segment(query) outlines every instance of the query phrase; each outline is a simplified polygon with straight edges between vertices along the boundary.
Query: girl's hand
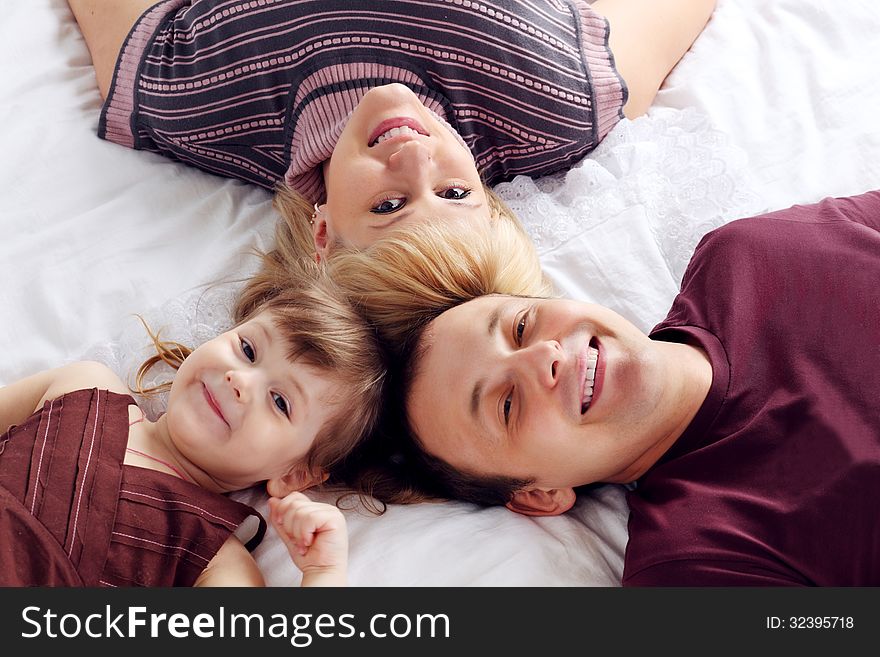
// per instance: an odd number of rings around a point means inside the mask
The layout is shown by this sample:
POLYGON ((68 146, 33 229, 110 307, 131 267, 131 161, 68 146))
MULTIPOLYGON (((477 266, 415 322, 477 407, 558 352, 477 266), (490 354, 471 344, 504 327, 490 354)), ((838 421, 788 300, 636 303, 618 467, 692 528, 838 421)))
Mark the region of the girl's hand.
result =
POLYGON ((302 493, 294 492, 282 498, 269 498, 270 521, 283 540, 295 564, 303 573, 302 586, 342 586, 346 585, 348 553, 348 541, 347 530, 344 516, 335 506, 312 501, 302 493))

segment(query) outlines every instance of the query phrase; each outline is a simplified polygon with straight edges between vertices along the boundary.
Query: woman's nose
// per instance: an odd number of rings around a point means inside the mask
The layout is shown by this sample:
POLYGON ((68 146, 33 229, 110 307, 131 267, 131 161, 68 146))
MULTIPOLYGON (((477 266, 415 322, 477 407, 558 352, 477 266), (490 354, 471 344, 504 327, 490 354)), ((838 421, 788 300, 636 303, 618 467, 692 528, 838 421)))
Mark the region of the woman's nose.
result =
POLYGON ((389 156, 388 161, 388 165, 390 169, 415 176, 421 175, 425 174, 424 167, 433 159, 429 147, 418 140, 412 140, 406 142, 396 151, 389 156))

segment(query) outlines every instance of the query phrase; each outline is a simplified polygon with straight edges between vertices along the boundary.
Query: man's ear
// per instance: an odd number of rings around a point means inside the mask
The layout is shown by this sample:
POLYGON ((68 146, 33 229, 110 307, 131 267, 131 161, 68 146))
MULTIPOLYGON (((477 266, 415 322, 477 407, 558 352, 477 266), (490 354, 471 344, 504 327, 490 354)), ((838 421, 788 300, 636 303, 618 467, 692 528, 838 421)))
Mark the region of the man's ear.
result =
POLYGON ((546 489, 534 488, 534 489, 518 491, 506 505, 508 509, 524 515, 535 516, 550 516, 559 515, 569 510, 574 504, 576 500, 576 494, 573 488, 564 488, 546 489))
POLYGON ((305 467, 297 466, 285 475, 268 480, 266 484, 266 488, 269 495, 273 497, 284 497, 292 492, 302 491, 322 483, 329 477, 329 473, 325 472, 319 468, 317 471, 308 471, 305 467))

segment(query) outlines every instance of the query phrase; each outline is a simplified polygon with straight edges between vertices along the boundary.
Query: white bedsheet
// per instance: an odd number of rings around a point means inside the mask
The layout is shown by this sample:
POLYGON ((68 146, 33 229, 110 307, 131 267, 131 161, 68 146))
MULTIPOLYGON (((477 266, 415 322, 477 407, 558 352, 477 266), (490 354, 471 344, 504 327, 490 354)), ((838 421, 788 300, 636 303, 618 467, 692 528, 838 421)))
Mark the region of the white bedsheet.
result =
MULTIPOLYGON (((818 0, 722 0, 705 31, 669 77, 647 117, 618 125, 597 151, 569 173, 535 183, 521 178, 498 190, 519 211, 536 240, 545 266, 562 293, 608 304, 646 330, 664 316, 692 247, 705 231, 741 216, 880 187, 880 131, 873 125, 880 106, 880 11, 871 0, 830 3, 818 0)), ((167 336, 197 342, 226 325, 232 285, 203 285, 240 279, 257 265, 249 251, 270 245, 274 217, 267 192, 102 141, 95 136, 100 103, 87 50, 64 0, 0 0, 0 146, 0 283, 0 383, 86 356, 103 359, 125 376, 146 350, 133 313, 141 313, 167 336)), ((352 585, 514 585, 585 586, 618 584, 626 538, 626 507, 621 487, 606 487, 585 498, 564 518, 533 519, 456 503, 391 508, 381 519, 349 512, 352 585)), ((256 553, 271 585, 297 584, 299 576, 279 540, 270 536, 256 553)), ((264 510, 262 495, 250 491, 240 496, 264 510)))

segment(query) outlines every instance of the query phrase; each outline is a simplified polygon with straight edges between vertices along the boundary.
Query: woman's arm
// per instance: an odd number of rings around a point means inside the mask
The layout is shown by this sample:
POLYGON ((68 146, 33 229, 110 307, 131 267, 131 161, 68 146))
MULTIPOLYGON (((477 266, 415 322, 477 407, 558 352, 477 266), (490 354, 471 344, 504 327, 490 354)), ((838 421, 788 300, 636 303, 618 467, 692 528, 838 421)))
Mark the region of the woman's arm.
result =
POLYGON ((82 361, 38 373, 20 380, 0 389, 0 432, 5 432, 9 426, 21 423, 48 400, 74 390, 97 387, 125 394, 128 390, 119 378, 108 367, 96 362, 82 361))
POLYGON ((629 91, 628 100, 624 107, 624 114, 631 119, 643 115, 650 106, 664 80, 702 31, 715 8, 716 0, 597 0, 590 6, 610 22, 609 42, 618 71, 625 81, 629 91))
POLYGON ((79 26, 91 55, 101 96, 106 98, 110 86, 118 55, 125 39, 137 19, 150 7, 157 4, 158 0, 67 0, 79 26))

